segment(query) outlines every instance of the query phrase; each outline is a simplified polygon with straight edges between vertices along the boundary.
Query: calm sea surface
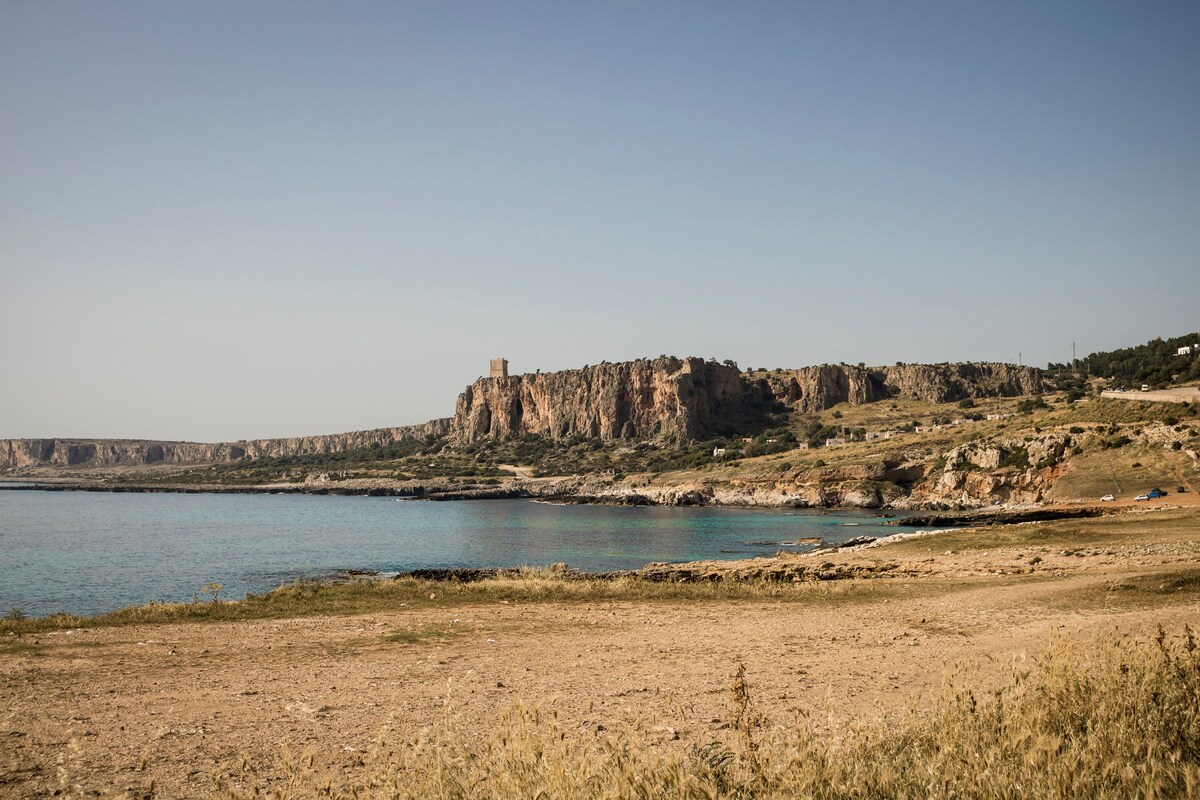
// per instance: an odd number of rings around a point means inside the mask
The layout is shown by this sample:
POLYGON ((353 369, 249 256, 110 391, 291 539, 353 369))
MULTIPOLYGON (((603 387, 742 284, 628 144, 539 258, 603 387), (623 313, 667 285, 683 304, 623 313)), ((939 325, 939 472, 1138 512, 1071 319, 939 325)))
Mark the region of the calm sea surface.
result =
POLYGON ((550 505, 524 500, 444 502, 399 501, 394 498, 285 495, 123 494, 2 490, 0 494, 0 616, 15 607, 32 616, 61 611, 92 614, 155 600, 189 600, 208 582, 221 582, 227 599, 265 590, 296 579, 328 577, 352 569, 392 572, 419 568, 544 565, 560 561, 589 572, 639 567, 650 562, 745 558, 790 549, 780 544, 815 535, 832 544, 862 535, 886 535, 896 532, 871 513, 690 508, 646 508, 550 505))

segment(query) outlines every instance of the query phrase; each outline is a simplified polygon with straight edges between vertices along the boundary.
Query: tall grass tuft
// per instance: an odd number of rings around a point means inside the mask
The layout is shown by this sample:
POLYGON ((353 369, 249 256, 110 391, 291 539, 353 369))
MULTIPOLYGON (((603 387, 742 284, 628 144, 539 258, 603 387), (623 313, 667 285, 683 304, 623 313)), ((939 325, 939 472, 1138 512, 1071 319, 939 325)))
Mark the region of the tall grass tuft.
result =
POLYGON ((1120 639, 1104 652, 1083 654, 1065 645, 1054 646, 1033 672, 1016 673, 1005 687, 984 694, 965 686, 949 687, 930 710, 914 709, 899 717, 844 721, 820 733, 803 716, 788 725, 769 721, 754 710, 752 692, 740 664, 731 688, 731 712, 738 721, 721 741, 665 742, 650 727, 634 722, 608 730, 566 726, 555 714, 519 704, 510 710, 497 730, 482 741, 471 738, 462 722, 450 716, 396 746, 381 741, 354 782, 331 781, 306 761, 287 760, 266 779, 249 766, 216 779, 218 788, 229 798, 534 798, 1154 798, 1196 797, 1200 790, 1200 656, 1191 630, 1170 638, 1161 631, 1154 641, 1120 639))

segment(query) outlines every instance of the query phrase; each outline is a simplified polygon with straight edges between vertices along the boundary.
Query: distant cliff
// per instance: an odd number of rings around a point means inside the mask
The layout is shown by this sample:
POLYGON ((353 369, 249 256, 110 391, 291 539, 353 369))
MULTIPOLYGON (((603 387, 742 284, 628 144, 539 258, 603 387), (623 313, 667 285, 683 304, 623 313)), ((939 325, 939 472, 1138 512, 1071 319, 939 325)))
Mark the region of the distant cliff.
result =
POLYGON ((906 364, 886 367, 863 367, 841 364, 812 366, 769 375, 765 380, 773 397, 791 407, 807 412, 820 411, 842 402, 858 405, 898 396, 940 403, 969 398, 1030 395, 1042 392, 1042 374, 1037 368, 998 363, 959 363, 932 365, 906 364))
POLYGON ((339 434, 215 443, 170 442, 133 440, 27 439, 0 440, 0 469, 45 466, 113 467, 162 464, 187 465, 226 463, 246 458, 275 457, 337 452, 366 448, 374 444, 384 445, 400 440, 444 435, 449 432, 451 420, 445 417, 421 425, 376 429, 339 434))
POLYGON ((673 437, 682 442, 710 436, 757 414, 772 402, 761 387, 746 381, 736 367, 696 358, 661 357, 557 372, 479 379, 458 397, 452 432, 453 440, 461 444, 487 439, 506 441, 530 434, 560 439, 578 435, 603 439, 673 437))
POLYGON ((218 464, 253 458, 335 453, 410 439, 449 435, 456 445, 486 440, 506 441, 532 434, 557 440, 577 436, 606 440, 642 438, 671 439, 681 442, 751 432, 767 421, 767 412, 782 406, 806 412, 822 410, 843 402, 859 405, 897 396, 941 403, 967 398, 1027 395, 1043 391, 1040 369, 996 363, 888 366, 817 365, 750 378, 729 363, 666 356, 557 372, 480 378, 459 396, 453 418, 438 419, 422 425, 295 438, 264 439, 210 444, 129 440, 27 439, 0 440, 0 470, 41 466, 99 467, 218 464))

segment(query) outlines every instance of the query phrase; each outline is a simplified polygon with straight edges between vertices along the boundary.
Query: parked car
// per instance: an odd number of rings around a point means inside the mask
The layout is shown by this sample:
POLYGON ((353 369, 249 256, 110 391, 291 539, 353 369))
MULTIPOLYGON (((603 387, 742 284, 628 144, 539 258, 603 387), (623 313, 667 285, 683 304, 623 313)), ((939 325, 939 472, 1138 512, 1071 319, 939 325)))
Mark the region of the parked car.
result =
POLYGON ((1107 494, 1100 498, 1101 502, 1106 502, 1115 501, 1115 496, 1112 494, 1107 494))
POLYGON ((1166 493, 1161 490, 1162 489, 1156 487, 1151 490, 1147 493, 1148 498, 1160 498, 1166 496, 1166 493))
POLYGON ((1133 499, 1136 501, 1146 501, 1150 499, 1149 494, 1140 494, 1133 499))
POLYGON ((1187 489, 1183 486, 1179 486, 1178 488, 1177 486, 1177 493, 1186 493, 1187 489))

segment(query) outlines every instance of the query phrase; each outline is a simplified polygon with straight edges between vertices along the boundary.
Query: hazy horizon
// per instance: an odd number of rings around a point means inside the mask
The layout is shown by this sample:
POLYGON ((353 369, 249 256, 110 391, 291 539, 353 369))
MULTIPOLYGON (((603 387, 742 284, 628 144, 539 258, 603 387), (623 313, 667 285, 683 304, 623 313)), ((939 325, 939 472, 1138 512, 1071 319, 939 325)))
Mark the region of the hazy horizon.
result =
POLYGON ((1016 3, 980 8, 951 3, 852 3, 810 8, 788 3, 587 5, 546 3, 7 3, 0 14, 0 338, 0 437, 132 438, 213 441, 307 435, 414 424, 453 413, 454 398, 501 354, 519 374, 665 354, 734 360, 744 367, 997 361, 1042 366, 1079 356, 1196 331, 1200 276, 1200 11, 1194 4, 1016 3))

